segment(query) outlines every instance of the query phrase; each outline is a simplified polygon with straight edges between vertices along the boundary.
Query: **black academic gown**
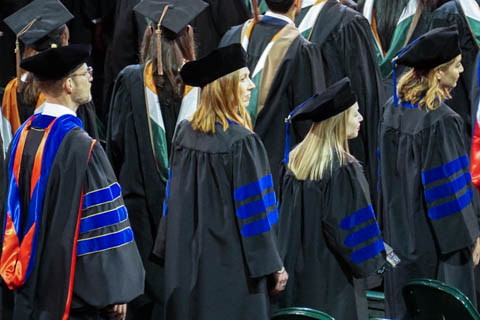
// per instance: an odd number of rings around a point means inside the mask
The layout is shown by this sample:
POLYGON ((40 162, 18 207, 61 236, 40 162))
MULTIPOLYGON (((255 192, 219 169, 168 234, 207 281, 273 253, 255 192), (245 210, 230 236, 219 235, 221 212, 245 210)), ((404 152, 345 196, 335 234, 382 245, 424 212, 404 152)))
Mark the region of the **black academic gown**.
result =
MULTIPOLYGON (((371 193, 376 193, 377 175, 377 157, 378 125, 386 99, 380 71, 378 66, 373 37, 368 21, 358 12, 341 4, 336 0, 328 0, 322 9, 312 30, 310 40, 321 47, 325 70, 325 75, 327 86, 331 85, 344 77, 349 77, 359 105, 359 111, 364 116, 364 121, 361 127, 358 138, 349 141, 350 151, 364 166, 371 193)), ((295 21, 296 25, 299 26, 304 16, 310 7, 305 7, 295 21)))
POLYGON ((275 195, 266 152, 258 136, 240 125, 232 123, 226 131, 217 123, 215 133, 206 134, 193 130, 189 122, 185 120, 179 124, 173 143, 171 158, 171 172, 166 194, 167 198, 154 252, 164 260, 165 270, 165 319, 173 320, 254 319, 269 320, 269 301, 267 283, 267 276, 283 268, 272 228, 278 218, 275 195))
POLYGON ((441 280, 459 289, 475 302, 471 245, 479 235, 478 220, 476 214, 478 210, 478 199, 471 182, 469 158, 463 137, 463 122, 460 116, 443 103, 439 109, 427 112, 418 108, 394 107, 391 99, 387 104, 380 129, 381 197, 384 221, 383 228, 385 241, 392 246, 402 262, 391 272, 385 274, 385 291, 387 316, 405 320, 405 308, 401 292, 402 288, 407 281, 414 278, 428 278, 441 280))
POLYGON ((196 52, 198 57, 200 58, 209 54, 213 49, 217 48, 222 36, 233 26, 241 24, 251 17, 251 13, 244 0, 206 0, 204 1, 210 5, 191 22, 195 35, 195 41, 197 48, 196 52))
POLYGON ((323 311, 337 319, 363 319, 368 314, 365 291, 356 297, 353 278, 366 278, 386 264, 384 245, 371 203, 368 184, 358 161, 348 155, 348 163, 339 167, 337 159, 330 174, 318 181, 307 180, 303 181, 297 180, 289 169, 283 178, 280 206, 280 219, 278 232, 279 246, 289 277, 285 292, 280 294, 280 308, 300 306, 308 307, 323 311), (361 304, 364 309, 362 313, 358 308, 361 304), (362 299, 363 303, 355 300, 362 299))
POLYGON ((470 154, 472 139, 475 127, 475 123, 478 100, 479 90, 477 63, 479 48, 477 41, 471 32, 464 13, 460 5, 457 0, 453 0, 446 3, 435 11, 432 16, 431 29, 445 26, 456 25, 459 33, 459 40, 462 57, 462 63, 464 67, 464 71, 457 82, 457 86, 451 91, 452 99, 448 100, 448 105, 461 116, 464 122, 465 144, 468 154, 470 154))
MULTIPOLYGON (((74 277, 70 314, 70 319, 88 319, 102 313, 112 304, 125 303, 135 298, 143 292, 144 271, 134 239, 130 237, 131 231, 127 213, 120 195, 120 189, 105 153, 98 142, 94 142, 78 125, 67 132, 60 144, 51 167, 41 210, 35 262, 30 276, 24 285, 13 291, 15 303, 13 313, 13 319, 36 319, 40 320, 61 319, 66 307, 72 269, 74 277), (73 246, 76 242, 76 252, 75 265, 72 264, 73 246), (112 239, 120 234, 123 240, 117 243, 112 239), (74 241, 77 227, 79 240, 74 241)), ((35 154, 45 129, 34 120, 28 133, 21 162, 19 190, 22 212, 22 218, 31 204, 29 199, 30 181, 35 154)), ((38 116, 36 120, 43 118, 46 116, 38 116)))
MULTIPOLYGON (((162 300, 161 296, 162 282, 162 268, 149 260, 161 217, 168 173, 164 170, 160 171, 153 154, 148 119, 145 102, 144 78, 142 65, 134 65, 126 67, 119 75, 113 91, 107 135, 107 153, 120 183, 122 186, 123 196, 130 215, 130 219, 136 238, 137 243, 146 271, 146 294, 133 303, 134 307, 140 307, 145 304, 155 302, 159 304, 162 300)), ((165 117, 165 122, 176 124, 176 119, 169 119, 165 117)))
MULTIPOLYGON (((318 92, 322 91, 325 87, 324 73, 321 55, 319 48, 299 35, 290 45, 269 88, 260 88, 259 90, 267 92, 267 97, 263 109, 258 113, 254 126, 254 130, 260 137, 267 151, 276 190, 278 191, 280 167, 284 156, 285 136, 285 120, 293 109, 318 92)), ((248 67, 252 73, 261 55, 273 37, 286 24, 281 20, 274 18, 267 21, 260 21, 254 26, 248 47, 248 67)), ((310 128, 311 123, 303 121, 292 124, 290 131, 290 147, 294 146, 302 140, 310 128)), ((239 42, 243 25, 232 28, 227 32, 220 43, 220 47, 239 42)))

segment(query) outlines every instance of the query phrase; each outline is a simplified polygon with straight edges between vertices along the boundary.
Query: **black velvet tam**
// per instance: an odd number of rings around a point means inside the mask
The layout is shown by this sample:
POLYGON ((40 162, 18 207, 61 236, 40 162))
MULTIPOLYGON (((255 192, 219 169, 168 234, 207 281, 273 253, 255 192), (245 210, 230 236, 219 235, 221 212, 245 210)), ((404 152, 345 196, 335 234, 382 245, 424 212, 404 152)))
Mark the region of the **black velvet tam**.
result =
POLYGON ((200 0, 171 0, 167 1, 153 0, 143 0, 134 7, 134 11, 152 20, 156 26, 160 20, 165 6, 169 6, 161 23, 161 26, 167 29, 175 35, 181 31, 199 14, 206 8, 208 7, 208 4, 200 0))
POLYGON ((247 66, 247 55, 240 43, 235 43, 228 46, 214 50, 204 58, 187 63, 183 67, 180 72, 182 78, 185 84, 197 87, 202 87, 230 73, 247 66))
POLYGON ((91 48, 90 45, 73 44, 68 46, 48 49, 45 51, 26 59, 21 63, 21 67, 26 70, 33 73, 36 78, 40 80, 54 80, 61 79, 70 74, 83 64, 90 55, 91 48))
POLYGON ((355 95, 352 90, 349 78, 345 77, 332 85, 322 92, 316 94, 297 107, 292 113, 291 120, 310 120, 314 122, 320 122, 336 115, 351 107, 357 100, 355 95))
POLYGON ((24 45, 29 46, 47 36, 52 32, 56 31, 59 27, 65 24, 73 18, 73 16, 59 0, 35 0, 14 13, 3 20, 13 32, 17 35, 24 45), (29 29, 25 33, 22 32, 25 28, 29 29), (31 24, 29 28, 27 26, 31 24))
POLYGON ((458 37, 459 37, 458 32, 455 26, 433 29, 418 38, 400 52, 394 60, 397 59, 396 63, 420 70, 429 70, 449 61, 453 59, 461 53, 458 37))

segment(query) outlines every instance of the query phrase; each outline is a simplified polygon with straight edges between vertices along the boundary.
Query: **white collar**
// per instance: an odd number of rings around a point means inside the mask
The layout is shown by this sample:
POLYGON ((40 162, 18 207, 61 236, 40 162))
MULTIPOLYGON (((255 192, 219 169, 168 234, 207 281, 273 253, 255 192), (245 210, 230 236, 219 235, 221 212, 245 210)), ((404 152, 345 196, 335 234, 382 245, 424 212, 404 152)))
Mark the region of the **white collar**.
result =
POLYGON ((265 14, 265 16, 269 16, 275 18, 285 21, 290 24, 294 24, 294 22, 288 17, 282 14, 275 13, 268 10, 265 14))
POLYGON ((77 116, 75 112, 72 110, 63 105, 55 104, 47 102, 45 102, 43 106, 42 115, 46 115, 55 117, 59 117, 67 114, 75 116, 77 116))

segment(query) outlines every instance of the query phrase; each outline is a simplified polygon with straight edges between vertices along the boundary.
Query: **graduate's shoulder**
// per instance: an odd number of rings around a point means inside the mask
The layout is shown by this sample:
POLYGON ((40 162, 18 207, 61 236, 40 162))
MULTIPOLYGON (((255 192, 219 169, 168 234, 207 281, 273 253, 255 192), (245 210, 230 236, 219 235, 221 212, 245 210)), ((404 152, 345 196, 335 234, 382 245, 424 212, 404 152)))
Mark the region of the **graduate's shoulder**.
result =
POLYGON ((433 12, 433 16, 437 18, 438 17, 444 15, 444 16, 449 15, 456 15, 460 13, 456 3, 454 2, 456 1, 448 1, 439 7, 433 12))
POLYGON ((133 81, 135 81, 142 77, 144 66, 140 64, 132 64, 134 65, 129 65, 123 68, 117 77, 117 79, 129 79, 133 81))
POLYGON ((219 44, 219 47, 224 47, 233 43, 238 43, 240 42, 241 32, 244 25, 245 24, 239 24, 241 25, 232 26, 223 36, 219 44))
POLYGON ((224 130, 222 125, 217 124, 215 133, 204 133, 193 129, 189 120, 184 120, 177 126, 175 137, 175 144, 191 149, 204 152, 216 152, 220 153, 225 152, 230 152, 233 146, 239 143, 255 140, 259 142, 260 140, 256 133, 253 132, 239 124, 233 123, 229 124, 228 128, 224 130))

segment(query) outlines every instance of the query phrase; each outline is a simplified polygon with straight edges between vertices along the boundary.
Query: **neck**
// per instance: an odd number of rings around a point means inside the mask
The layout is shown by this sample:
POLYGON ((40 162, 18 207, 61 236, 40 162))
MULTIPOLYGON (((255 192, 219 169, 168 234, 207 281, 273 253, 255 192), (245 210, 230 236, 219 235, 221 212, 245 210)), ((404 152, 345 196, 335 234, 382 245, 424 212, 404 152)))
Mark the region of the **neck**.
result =
POLYGON ((46 97, 46 102, 54 104, 57 104, 62 105, 70 109, 75 112, 76 112, 78 108, 78 104, 77 104, 70 99, 69 96, 62 96, 56 97, 45 95, 46 97))

